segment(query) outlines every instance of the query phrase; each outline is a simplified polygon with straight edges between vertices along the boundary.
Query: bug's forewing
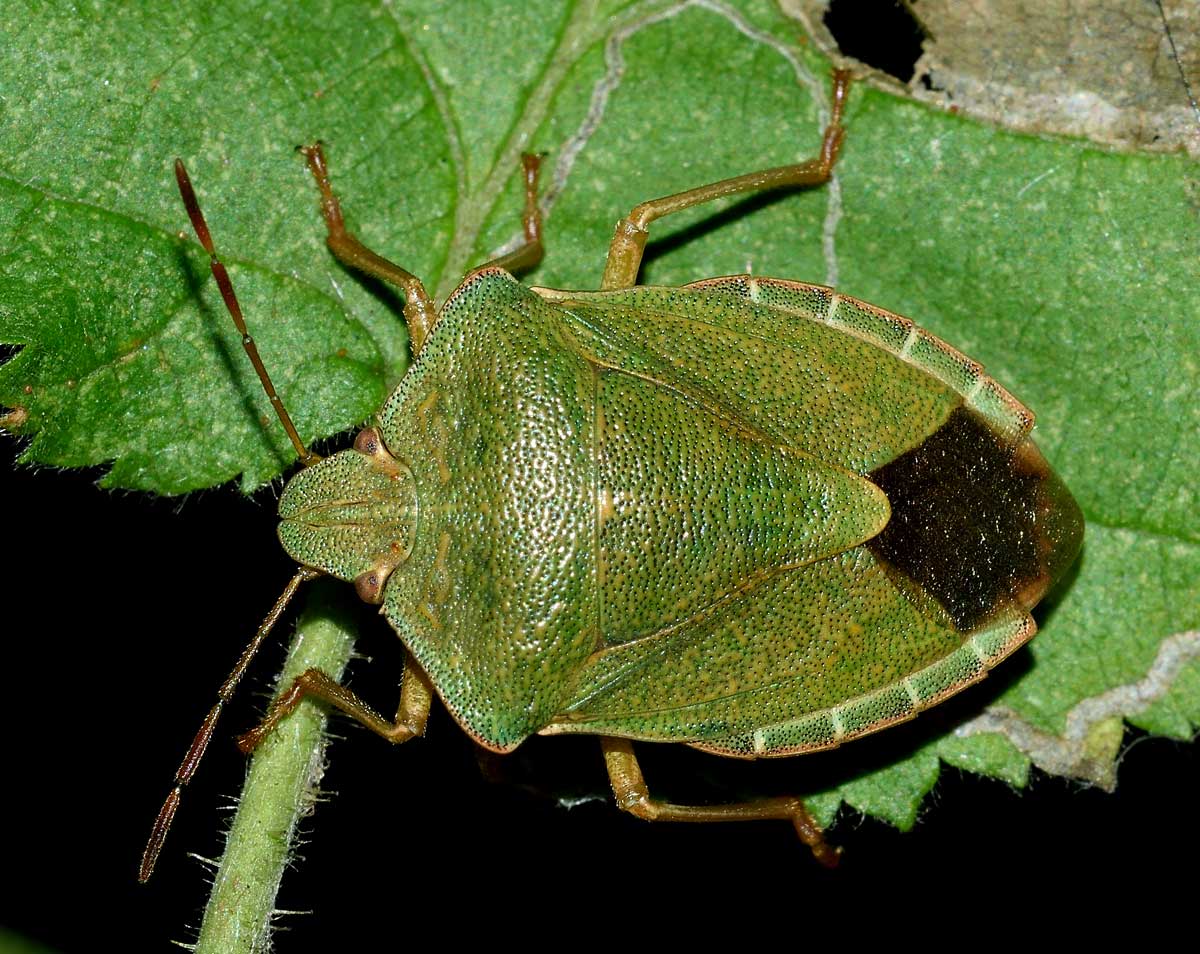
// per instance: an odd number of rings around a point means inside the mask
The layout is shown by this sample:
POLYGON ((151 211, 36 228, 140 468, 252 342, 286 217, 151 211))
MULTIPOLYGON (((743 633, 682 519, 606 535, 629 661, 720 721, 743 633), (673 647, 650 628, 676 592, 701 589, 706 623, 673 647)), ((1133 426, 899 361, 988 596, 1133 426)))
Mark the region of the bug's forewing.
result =
POLYGON ((608 650, 594 659, 576 701, 555 724, 555 730, 704 743, 714 750, 741 754, 778 755, 826 748, 909 717, 976 680, 1034 633, 1031 619, 1014 608, 971 638, 922 612, 866 547, 857 547, 837 557, 777 575, 738 600, 662 634, 608 650))
MULTIPOLYGON (((753 300, 722 284, 680 288, 640 287, 621 291, 592 293, 536 291, 562 303, 566 323, 589 358, 603 367, 650 379, 786 446, 800 449, 826 462, 863 475, 896 458, 931 435, 963 401, 955 389, 876 344, 825 323, 831 300, 829 288, 793 283, 777 283, 792 291, 791 311, 766 298, 778 287, 757 279, 753 300)), ((902 345, 911 323, 889 315, 897 323, 890 330, 902 345)))
MULTIPOLYGON (((600 392, 601 407, 620 416, 620 429, 598 442, 599 486, 616 486, 628 506, 600 529, 597 543, 601 566, 622 568, 601 578, 599 602, 644 617, 635 607, 662 597, 661 563, 644 550, 654 539, 623 531, 648 524, 637 503, 653 501, 656 470, 627 453, 620 467, 622 433, 653 423, 655 401, 684 400, 779 444, 869 477, 891 480, 892 525, 903 527, 912 513, 947 549, 983 531, 986 585, 976 585, 977 567, 950 560, 930 571, 906 534, 885 534, 799 567, 780 561, 688 613, 661 614, 657 626, 605 625, 606 648, 591 657, 571 701, 544 732, 589 732, 698 743, 717 750, 750 755, 779 754, 827 747, 905 718, 976 680, 1034 633, 1023 594, 1044 592, 1045 564, 1078 547, 1077 510, 1049 470, 1026 467, 1030 414, 971 361, 904 320, 816 286, 740 278, 714 281, 694 289, 642 289, 592 294, 542 292, 560 303, 582 351, 614 375, 646 381, 655 392, 632 404, 600 392), (963 499, 946 517, 923 514, 931 494, 963 499), (1053 553, 1035 544, 1049 526, 1066 528, 1053 553)), ((710 580, 724 569, 701 555, 692 563, 696 580, 710 580)), ((642 439, 642 457, 654 457, 652 433, 642 439)), ((733 498, 730 506, 753 509, 753 501, 733 498)), ((678 504, 699 514, 692 498, 678 504)))

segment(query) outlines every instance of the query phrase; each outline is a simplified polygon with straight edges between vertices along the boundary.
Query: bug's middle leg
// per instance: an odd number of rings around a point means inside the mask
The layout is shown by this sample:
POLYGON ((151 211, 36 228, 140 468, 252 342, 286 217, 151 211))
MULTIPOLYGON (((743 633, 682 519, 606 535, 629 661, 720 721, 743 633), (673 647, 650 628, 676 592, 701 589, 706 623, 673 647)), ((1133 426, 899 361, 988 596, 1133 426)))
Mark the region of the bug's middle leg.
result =
POLYGON ((601 741, 611 784, 619 808, 643 819, 652 821, 715 822, 767 819, 785 819, 791 821, 799 837, 811 850, 815 858, 826 867, 835 867, 841 852, 825 843, 822 830, 799 798, 794 796, 774 797, 716 806, 687 806, 654 798, 650 794, 631 742, 626 739, 602 737, 601 741))
POLYGON ((825 131, 818 157, 805 162, 738 176, 669 196, 648 201, 636 206, 627 217, 619 222, 610 245, 601 289, 632 288, 636 283, 651 222, 666 215, 733 194, 763 192, 779 188, 818 185, 828 181, 837 159, 844 132, 841 122, 850 81, 850 72, 838 70, 834 72, 832 118, 825 131))
POLYGON ((253 751, 273 729, 295 709, 306 695, 311 695, 342 711, 389 741, 397 744, 423 734, 430 711, 433 696, 432 687, 427 677, 410 655, 406 655, 398 710, 394 721, 389 721, 374 710, 356 694, 319 669, 309 669, 296 678, 288 689, 276 699, 262 723, 237 739, 238 746, 245 754, 253 751))

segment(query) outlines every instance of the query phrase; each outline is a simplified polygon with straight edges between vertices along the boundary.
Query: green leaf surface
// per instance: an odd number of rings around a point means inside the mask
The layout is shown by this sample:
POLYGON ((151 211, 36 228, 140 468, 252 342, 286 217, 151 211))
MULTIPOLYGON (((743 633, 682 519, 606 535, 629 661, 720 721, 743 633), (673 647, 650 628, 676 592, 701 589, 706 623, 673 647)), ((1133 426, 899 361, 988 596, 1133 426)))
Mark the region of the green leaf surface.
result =
POLYGON ((19 935, 0 926, 0 951, 4 954, 54 954, 53 949, 19 935))
MULTIPOLYGON (((637 202, 728 176, 811 157, 828 113, 828 67, 807 47, 799 27, 766 2, 469 3, 469 15, 441 2, 48 6, 10 26, 0 56, 0 341, 22 347, 0 370, 0 404, 24 411, 6 419, 28 442, 23 460, 66 466, 108 465, 104 484, 172 495, 240 478, 247 490, 279 475, 295 456, 273 419, 190 233, 170 175, 174 156, 185 158, 267 364, 306 441, 335 434, 367 418, 401 377, 408 357, 398 295, 339 266, 326 250, 313 184, 294 146, 322 138, 350 225, 366 243, 406 266, 443 299, 463 273, 519 236, 519 153, 543 150, 547 258, 530 280, 554 287, 596 288, 614 221, 637 202)), ((1080 501, 1089 527, 1079 566, 1044 609, 1022 673, 950 734, 897 753, 897 762, 814 795, 826 822, 843 802, 907 828, 943 762, 1023 785, 1031 765, 1111 784, 1122 716, 1152 731, 1187 739, 1200 721, 1200 347, 1198 166, 1181 156, 1114 154, 1085 143, 1006 133, 860 85, 852 93, 837 180, 824 189, 691 210, 655 225, 642 281, 669 285, 739 271, 824 282, 909 317, 977 359, 1038 414, 1038 443, 1080 501)))

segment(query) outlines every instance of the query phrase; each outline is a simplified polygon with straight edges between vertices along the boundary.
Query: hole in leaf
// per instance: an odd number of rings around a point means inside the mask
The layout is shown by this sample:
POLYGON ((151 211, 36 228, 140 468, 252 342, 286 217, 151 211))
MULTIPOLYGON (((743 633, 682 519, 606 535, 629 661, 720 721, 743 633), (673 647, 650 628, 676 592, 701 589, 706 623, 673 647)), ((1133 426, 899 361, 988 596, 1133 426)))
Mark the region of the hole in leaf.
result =
POLYGON ((922 52, 922 44, 927 35, 908 5, 898 0, 831 0, 823 21, 843 53, 893 76, 904 84, 913 78, 916 63, 922 52))

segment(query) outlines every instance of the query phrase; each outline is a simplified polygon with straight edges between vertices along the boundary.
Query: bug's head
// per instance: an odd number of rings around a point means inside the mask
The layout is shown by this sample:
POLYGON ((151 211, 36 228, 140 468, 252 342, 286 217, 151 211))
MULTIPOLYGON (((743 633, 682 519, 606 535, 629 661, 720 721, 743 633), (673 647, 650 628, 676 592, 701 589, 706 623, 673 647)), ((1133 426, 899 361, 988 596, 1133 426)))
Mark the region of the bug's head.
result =
POLYGON ((279 538, 286 552, 299 563, 355 584, 360 597, 370 603, 382 603, 384 585, 392 571, 409 558, 415 537, 417 518, 417 496, 412 471, 388 452, 376 427, 361 430, 352 449, 339 452, 303 470, 289 482, 279 502, 279 538))

